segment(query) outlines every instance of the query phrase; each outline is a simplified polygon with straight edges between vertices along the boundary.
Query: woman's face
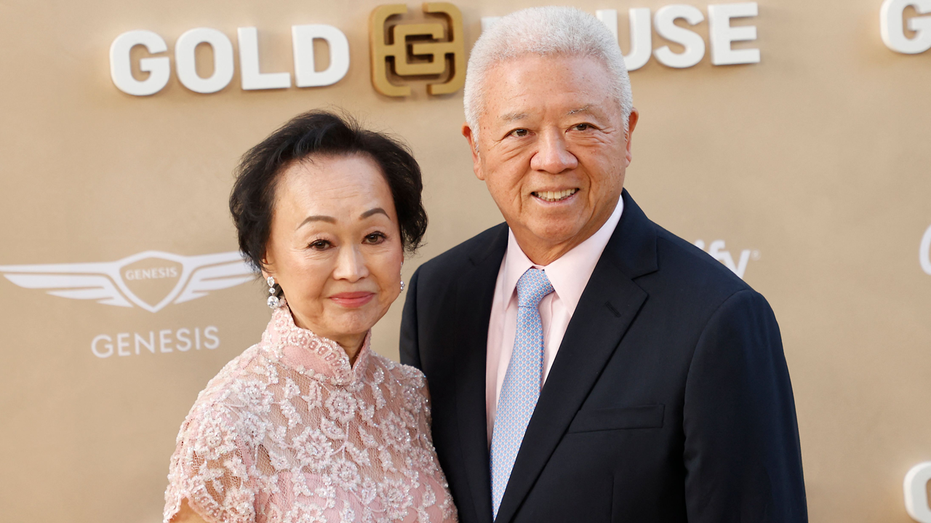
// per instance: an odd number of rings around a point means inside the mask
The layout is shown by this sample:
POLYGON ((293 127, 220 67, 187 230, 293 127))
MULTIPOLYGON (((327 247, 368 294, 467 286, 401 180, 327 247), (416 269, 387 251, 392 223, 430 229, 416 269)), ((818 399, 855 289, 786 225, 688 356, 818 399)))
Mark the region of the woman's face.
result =
POLYGON ((367 155, 317 156, 291 165, 281 174, 276 187, 270 236, 266 249, 264 275, 273 277, 280 284, 297 325, 337 342, 353 357, 361 346, 366 333, 386 312, 400 292, 400 275, 403 251, 396 211, 389 186, 378 165, 367 155))

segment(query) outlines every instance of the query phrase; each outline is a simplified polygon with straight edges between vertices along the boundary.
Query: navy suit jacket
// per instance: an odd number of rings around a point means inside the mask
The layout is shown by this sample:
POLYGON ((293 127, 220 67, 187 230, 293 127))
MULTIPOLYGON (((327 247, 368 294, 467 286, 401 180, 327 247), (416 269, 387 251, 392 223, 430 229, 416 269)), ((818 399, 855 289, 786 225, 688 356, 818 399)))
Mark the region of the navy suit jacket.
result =
MULTIPOLYGON (((583 293, 559 349, 526 432, 498 513, 497 522, 805 522, 807 511, 794 401, 777 323, 766 300, 717 261, 650 221, 624 190, 624 212, 583 293)), ((507 246, 507 226, 501 223, 422 265, 411 279, 403 315, 400 348, 402 361, 425 372, 432 397, 434 443, 463 523, 492 523, 490 473, 485 404, 485 369, 488 326, 496 278, 507 246)))

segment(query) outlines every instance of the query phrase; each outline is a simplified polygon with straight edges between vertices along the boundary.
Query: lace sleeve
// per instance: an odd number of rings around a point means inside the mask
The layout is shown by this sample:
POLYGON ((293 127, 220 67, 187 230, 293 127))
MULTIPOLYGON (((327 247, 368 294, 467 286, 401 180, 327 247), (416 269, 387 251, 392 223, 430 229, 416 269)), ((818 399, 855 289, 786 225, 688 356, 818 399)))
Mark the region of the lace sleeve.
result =
POLYGON ((236 431, 234 415, 221 406, 215 405, 206 408, 193 410, 181 427, 177 440, 177 446, 171 460, 168 478, 169 484, 165 496, 164 523, 169 523, 179 510, 182 500, 187 500, 190 507, 208 523, 251 523, 255 521, 255 489, 248 472, 251 466, 245 457, 249 455, 236 431))

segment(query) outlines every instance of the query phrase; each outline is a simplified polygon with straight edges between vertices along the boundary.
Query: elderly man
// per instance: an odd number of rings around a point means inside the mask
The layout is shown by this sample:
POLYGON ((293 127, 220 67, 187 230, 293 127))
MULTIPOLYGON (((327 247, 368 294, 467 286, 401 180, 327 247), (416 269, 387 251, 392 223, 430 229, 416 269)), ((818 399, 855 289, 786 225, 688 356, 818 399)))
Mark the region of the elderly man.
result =
POLYGON ((433 396, 433 440, 463 522, 793 522, 808 521, 793 396, 776 321, 766 301, 722 265, 650 221, 622 187, 639 113, 632 106, 629 81, 617 43, 603 25, 592 16, 571 8, 533 8, 502 18, 476 42, 466 74, 464 135, 471 146, 475 175, 484 182, 507 222, 482 233, 421 266, 410 281, 401 334, 401 360, 424 370, 433 396))

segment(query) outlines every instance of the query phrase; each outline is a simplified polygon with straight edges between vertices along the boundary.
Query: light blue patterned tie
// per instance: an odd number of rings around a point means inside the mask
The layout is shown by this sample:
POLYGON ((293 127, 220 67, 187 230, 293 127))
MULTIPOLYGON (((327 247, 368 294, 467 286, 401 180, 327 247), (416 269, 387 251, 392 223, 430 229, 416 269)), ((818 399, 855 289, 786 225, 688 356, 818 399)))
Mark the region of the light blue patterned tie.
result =
POLYGON ((521 443, 540 394, 542 379, 544 348, 543 330, 541 318, 538 308, 542 298, 555 291, 543 271, 530 267, 517 282, 518 308, 515 341, 497 405, 491 445, 491 468, 493 513, 496 518, 521 443))

